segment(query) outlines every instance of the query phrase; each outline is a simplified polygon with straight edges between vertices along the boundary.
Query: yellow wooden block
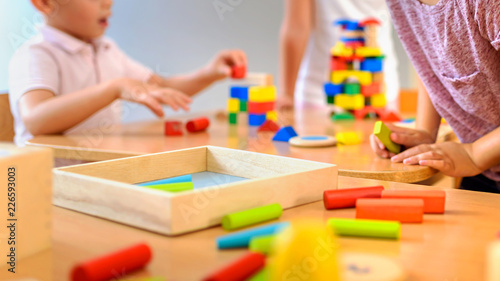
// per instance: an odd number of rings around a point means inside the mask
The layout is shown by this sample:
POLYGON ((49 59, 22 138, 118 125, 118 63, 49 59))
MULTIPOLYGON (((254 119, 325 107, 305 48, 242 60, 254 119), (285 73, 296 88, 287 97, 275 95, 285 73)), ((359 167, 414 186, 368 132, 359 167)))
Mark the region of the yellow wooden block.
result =
POLYGON ((362 142, 362 137, 356 132, 340 132, 335 135, 335 136, 337 140, 337 144, 340 145, 354 145, 361 144, 362 142))
POLYGON ((364 108, 365 104, 365 100, 364 96, 360 94, 354 95, 343 94, 339 94, 334 97, 334 104, 342 108, 349 110, 355 110, 364 108))
POLYGON ((371 96, 371 106, 377 108, 382 108, 386 106, 386 98, 385 94, 376 94, 371 96))
POLYGON ((334 84, 340 84, 344 83, 347 78, 356 78, 359 82, 362 85, 367 86, 371 84, 372 84, 372 73, 366 71, 344 70, 340 70, 338 71, 333 71, 331 75, 331 82, 334 84))
POLYGON ((278 120, 278 115, 276 111, 270 111, 266 113, 266 119, 271 120, 275 122, 279 121, 278 120))
POLYGON ((2 272, 8 272, 8 268, 15 267, 16 274, 22 271, 19 260, 50 248, 51 244, 51 221, 52 199, 52 173, 53 159, 51 149, 31 148, 32 147, 19 148, 12 144, 0 144, 0 193, 0 205, 3 209, 0 213, 0 219, 3 225, 0 232, 0 259, 2 272))
POLYGON ((249 88, 249 101, 254 102, 272 102, 276 100, 276 87, 274 86, 254 86, 249 88))
POLYGON ((337 42, 334 47, 332 47, 331 51, 331 55, 341 57, 349 57, 353 56, 354 53, 352 48, 347 48, 344 43, 340 42, 337 42))
POLYGON ((355 50, 355 52, 356 56, 363 57, 375 57, 382 56, 383 54, 382 50, 380 48, 376 47, 360 47, 355 50))
POLYGON ((372 74, 372 79, 373 83, 384 83, 385 81, 384 73, 382 72, 376 72, 372 74))
POLYGON ((227 110, 232 113, 238 113, 240 110, 240 103, 239 99, 233 98, 229 98, 227 104, 227 110))

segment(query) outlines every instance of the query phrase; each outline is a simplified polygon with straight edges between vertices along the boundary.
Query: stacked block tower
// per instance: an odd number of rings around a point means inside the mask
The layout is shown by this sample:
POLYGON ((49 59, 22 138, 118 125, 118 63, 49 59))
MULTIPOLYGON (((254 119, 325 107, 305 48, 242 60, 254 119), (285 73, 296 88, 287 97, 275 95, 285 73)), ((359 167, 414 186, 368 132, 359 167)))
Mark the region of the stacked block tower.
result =
POLYGON ((382 51, 377 42, 377 33, 380 23, 377 19, 371 18, 362 21, 344 20, 339 20, 334 23, 342 28, 341 38, 331 50, 331 71, 330 80, 324 86, 328 104, 332 104, 347 111, 343 113, 335 113, 331 118, 340 118, 355 119, 353 118, 361 119, 368 115, 372 116, 377 115, 381 117, 386 114, 385 109, 386 101, 383 68, 383 62, 384 56, 382 51))
POLYGON ((230 96, 228 100, 227 107, 229 114, 229 124, 237 124, 238 114, 241 113, 248 113, 248 124, 251 126, 260 126, 267 120, 277 121, 277 114, 275 110, 276 91, 276 87, 272 85, 266 85, 252 86, 249 85, 245 86, 230 86, 230 96))

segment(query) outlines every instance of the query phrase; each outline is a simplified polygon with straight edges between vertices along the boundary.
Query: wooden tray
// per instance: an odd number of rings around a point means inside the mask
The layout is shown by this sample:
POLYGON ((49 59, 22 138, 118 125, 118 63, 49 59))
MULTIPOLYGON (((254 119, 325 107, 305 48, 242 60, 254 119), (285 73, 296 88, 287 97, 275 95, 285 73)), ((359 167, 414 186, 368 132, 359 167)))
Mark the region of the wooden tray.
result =
POLYGON ((119 159, 54 169, 54 194, 53 201, 55 205, 167 235, 176 235, 202 229, 220 224, 223 216, 229 213, 279 202, 284 209, 320 200, 324 190, 337 188, 337 166, 330 164, 211 146, 193 148, 119 159), (177 193, 164 192, 133 185, 137 183, 201 172, 211 172, 247 178, 248 180, 177 193))

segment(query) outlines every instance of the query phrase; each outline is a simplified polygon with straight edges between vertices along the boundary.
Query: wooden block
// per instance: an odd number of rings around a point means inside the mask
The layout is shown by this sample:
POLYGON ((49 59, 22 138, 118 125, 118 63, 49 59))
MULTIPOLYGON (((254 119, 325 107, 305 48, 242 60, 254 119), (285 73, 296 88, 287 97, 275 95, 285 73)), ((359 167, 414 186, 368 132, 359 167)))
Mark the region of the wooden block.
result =
POLYGON ((358 56, 363 57, 379 57, 383 55, 381 48, 375 47, 360 47, 355 50, 355 54, 358 56))
POLYGON ((247 101, 248 99, 248 92, 249 86, 231 86, 230 89, 230 97, 233 98, 238 99, 242 101, 247 101))
POLYGON ((228 120, 230 124, 237 124, 238 114, 239 113, 229 113, 229 117, 228 120))
POLYGON ((354 53, 353 49, 351 48, 347 48, 344 43, 343 43, 339 41, 335 45, 331 50, 331 54, 332 56, 341 57, 351 57, 354 53))
POLYGON ((346 60, 338 57, 332 57, 331 59, 330 66, 330 70, 332 71, 343 70, 347 70, 347 64, 346 60))
POLYGON ((181 136, 183 135, 182 128, 182 123, 179 121, 165 121, 165 129, 164 134, 167 136, 181 136))
POLYGON ((380 198, 384 187, 380 185, 379 186, 352 188, 343 189, 329 190, 324 191, 323 195, 323 199, 324 205, 326 210, 335 209, 356 207, 356 200, 363 198, 380 198))
POLYGON ((50 248, 51 244, 51 220, 52 198, 52 174, 53 158, 51 149, 34 148, 30 147, 19 148, 12 144, 0 143, 0 177, 1 187, 0 206, 4 209, 0 213, 0 218, 3 225, 1 229, 0 259, 2 268, 6 273, 11 267, 17 273, 22 272, 22 266, 18 268, 19 260, 50 248))
POLYGON ((339 70, 341 71, 336 71, 332 72, 331 77, 331 82, 334 84, 339 84, 344 83, 346 79, 351 78, 356 78, 362 86, 363 85, 370 85, 372 82, 372 73, 366 71, 348 70, 339 70))
POLYGON ((186 129, 187 131, 192 133, 196 132, 200 132, 205 130, 209 127, 210 123, 208 118, 206 117, 202 117, 194 119, 188 121, 186 125, 186 129))
POLYGON ((446 195, 445 191, 441 190, 383 190, 382 193, 382 198, 411 198, 422 199, 424 202, 424 213, 444 213, 445 209, 445 203, 446 195))
POLYGON ((268 118, 268 120, 267 120, 259 127, 258 132, 275 132, 279 131, 280 127, 273 121, 268 118))
POLYGON ((360 94, 354 95, 343 94, 339 94, 334 97, 334 101, 335 105, 347 110, 351 110, 362 109, 365 105, 365 100, 364 96, 360 94))
POLYGON ((249 101, 252 102, 274 102, 276 99, 276 87, 274 86, 254 86, 249 88, 249 101))
POLYGON ((288 127, 284 127, 279 130, 275 135, 272 140, 275 141, 280 141, 287 142, 291 139, 290 138, 297 136, 297 134, 293 128, 294 127, 289 126, 288 127))
POLYGON ((487 254, 487 262, 486 281, 496 281, 500 280, 500 241, 496 241, 492 243, 489 246, 487 254))
POLYGON ((240 107, 239 111, 242 112, 248 112, 248 102, 244 100, 240 100, 240 107))
POLYGON ((421 223, 423 220, 423 211, 424 201, 421 199, 358 199, 356 202, 356 218, 361 219, 389 220, 394 221, 399 221, 403 223, 421 223))
POLYGON ((375 124, 373 133, 384 145, 387 149, 389 151, 398 154, 401 150, 401 145, 395 143, 391 140, 390 139, 390 134, 392 133, 388 127, 382 122, 378 120, 375 124))
POLYGON ((386 98, 385 94, 374 94, 376 95, 372 95, 370 99, 371 101, 371 106, 377 108, 382 108, 386 106, 386 98))
POLYGON ((252 113, 248 114, 248 124, 251 126, 261 126, 266 120, 266 114, 255 114, 252 113))
POLYGON ((240 109, 239 99, 233 98, 229 98, 227 104, 227 108, 228 112, 233 113, 238 113, 240 109))
POLYGON ((402 119, 400 115, 393 111, 386 111, 381 117, 381 121, 384 122, 398 122, 402 121, 402 119))
POLYGON ((277 202, 284 209, 320 200, 324 190, 337 188, 337 169, 335 165, 212 146, 199 147, 99 162, 54 169, 54 191, 53 204, 62 207, 159 233, 167 235, 176 235, 206 228, 220 224, 224 215, 277 202), (148 189, 132 184, 202 172, 205 171, 246 178, 247 180, 178 193, 171 193, 148 189), (122 171, 134 171, 129 174, 122 171))
POLYGON ((344 84, 344 93, 347 94, 360 94, 361 92, 361 88, 359 83, 348 83, 344 84))
POLYGON ((248 104, 248 113, 251 114, 264 114, 268 112, 273 111, 275 107, 275 103, 274 101, 268 102, 257 102, 249 101, 248 104))
POLYGON ((251 72, 246 75, 245 79, 238 83, 243 83, 249 85, 270 86, 274 85, 273 80, 273 76, 272 74, 264 73, 253 73, 251 72))
POLYGON ((231 69, 231 78, 236 79, 241 79, 245 78, 246 74, 246 65, 241 65, 239 66, 233 66, 231 69))
POLYGON ((278 115, 276 111, 274 110, 272 111, 270 111, 266 113, 266 119, 276 122, 278 121, 278 115))
POLYGON ((340 132, 335 134, 335 136, 337 140, 337 144, 342 145, 357 145, 362 143, 362 139, 360 135, 356 132, 340 132))
POLYGON ((344 84, 339 84, 325 83, 324 86, 324 90, 327 96, 335 96, 335 95, 343 93, 344 89, 344 84))
POLYGON ((382 92, 382 83, 378 82, 373 82, 372 84, 365 86, 361 86, 361 92, 365 97, 369 97, 376 94, 381 94, 382 92))
POLYGON ((278 233, 284 229, 290 226, 290 222, 280 222, 278 223, 268 224, 263 226, 247 229, 241 231, 235 232, 221 236, 216 239, 216 242, 218 249, 224 249, 239 248, 248 247, 252 239, 256 237, 263 236, 273 235, 278 233))

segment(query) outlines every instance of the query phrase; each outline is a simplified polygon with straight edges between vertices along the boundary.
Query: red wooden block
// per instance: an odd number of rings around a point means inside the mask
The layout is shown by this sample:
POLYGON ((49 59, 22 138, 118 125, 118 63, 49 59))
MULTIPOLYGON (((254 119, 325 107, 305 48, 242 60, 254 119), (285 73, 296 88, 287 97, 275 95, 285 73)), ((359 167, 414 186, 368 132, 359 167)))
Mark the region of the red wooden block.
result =
POLYGON ((260 253, 250 252, 241 258, 211 275, 203 279, 205 281, 239 281, 245 280, 264 267, 265 263, 266 256, 260 253))
POLYGON ((279 125, 277 125, 274 121, 270 120, 267 120, 259 127, 258 132, 267 132, 265 131, 272 132, 276 132, 280 129, 279 125))
POLYGON ((390 220, 395 221, 399 221, 403 223, 421 223, 423 220, 423 215, 424 201, 421 199, 360 199, 356 201, 356 218, 361 219, 390 220))
POLYGON ((246 74, 246 65, 241 65, 239 66, 233 66, 231 69, 231 78, 236 79, 241 79, 245 78, 246 74))
POLYGON ((165 124, 165 130, 164 134, 167 136, 179 136, 183 135, 182 128, 182 123, 179 121, 166 121, 165 124))
POLYGON ((381 121, 386 122, 400 122, 402 119, 398 114, 392 111, 388 111, 390 112, 387 112, 383 115, 381 117, 381 121))
POLYGON ((354 110, 354 115, 356 119, 364 119, 366 115, 373 111, 371 106, 366 106, 363 108, 358 110, 354 110))
POLYGON ((380 94, 382 93, 381 88, 381 83, 379 82, 377 83, 372 83, 371 85, 365 86, 361 86, 361 93, 366 97, 370 97, 375 94, 380 94))
POLYGON ((209 126, 210 124, 209 119, 205 117, 201 117, 201 118, 194 119, 187 122, 186 126, 186 130, 189 132, 194 133, 192 132, 197 132, 206 130, 209 126))
POLYGON ((355 49, 359 47, 363 47, 364 45, 364 43, 357 41, 354 41, 350 42, 345 42, 345 46, 351 48, 355 49))
POLYGON ((380 186, 353 188, 344 189, 328 190, 324 191, 323 197, 324 205, 326 209, 334 209, 354 207, 356 206, 356 200, 360 198, 380 198, 384 187, 380 185, 380 186))
POLYGON ((247 104, 247 110, 249 114, 264 114, 270 111, 272 111, 274 110, 275 102, 250 102, 250 100, 247 104))
POLYGON ((331 69, 332 71, 341 70, 347 70, 347 64, 345 60, 341 58, 333 57, 331 59, 331 65, 330 63, 331 69))
POLYGON ((441 190, 383 190, 382 193, 382 198, 397 198, 422 199, 424 202, 424 213, 444 213, 445 209, 445 201, 446 195, 445 191, 441 190))
POLYGON ((381 118, 386 115, 386 111, 385 108, 373 108, 373 112, 374 110, 376 114, 381 118))
POLYGON ((152 254, 150 248, 145 244, 139 244, 134 246, 82 263, 74 267, 71 274, 71 281, 102 281, 114 279, 117 274, 126 274, 144 267, 151 259, 152 254))
POLYGON ((364 20, 359 23, 359 26, 364 27, 364 26, 372 24, 381 25, 380 19, 379 21, 378 19, 373 17, 374 18, 368 18, 364 20))

